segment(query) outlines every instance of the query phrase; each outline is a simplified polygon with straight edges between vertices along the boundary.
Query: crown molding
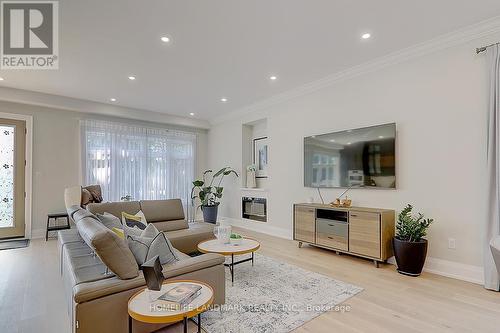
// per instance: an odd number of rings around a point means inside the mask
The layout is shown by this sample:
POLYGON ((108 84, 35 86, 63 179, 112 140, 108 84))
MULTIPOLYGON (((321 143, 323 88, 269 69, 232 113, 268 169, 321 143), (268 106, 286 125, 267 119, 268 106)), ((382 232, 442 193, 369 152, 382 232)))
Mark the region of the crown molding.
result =
POLYGON ((183 117, 147 110, 132 108, 80 99, 31 91, 5 87, 0 87, 0 101, 39 106, 57 109, 116 117, 153 122, 192 128, 209 129, 210 125, 206 120, 183 117))
POLYGON ((230 120, 235 119, 249 113, 259 111, 295 98, 312 93, 340 82, 388 67, 443 50, 494 34, 500 32, 500 16, 495 17, 435 38, 389 54, 356 66, 349 68, 295 88, 233 111, 212 119, 211 124, 215 125, 230 120))

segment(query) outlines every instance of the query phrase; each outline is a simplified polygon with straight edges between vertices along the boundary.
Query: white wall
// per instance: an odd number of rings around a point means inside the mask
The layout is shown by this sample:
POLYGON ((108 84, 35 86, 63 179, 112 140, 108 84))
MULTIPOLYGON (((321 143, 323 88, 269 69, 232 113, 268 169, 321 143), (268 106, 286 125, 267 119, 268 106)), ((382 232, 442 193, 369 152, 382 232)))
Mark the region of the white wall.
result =
MULTIPOLYGON (((262 230, 280 230, 291 238, 292 232, 292 203, 307 201, 312 196, 319 201, 315 190, 303 187, 303 137, 311 135, 396 121, 398 130, 397 164, 398 190, 376 190, 354 189, 349 194, 356 206, 378 207, 399 210, 407 203, 413 204, 417 210, 436 220, 428 235, 430 242, 429 257, 474 266, 482 266, 482 225, 485 219, 485 183, 487 119, 487 72, 484 54, 476 57, 475 47, 500 39, 497 35, 453 47, 364 74, 248 113, 238 113, 212 126, 209 132, 209 165, 214 168, 225 165, 239 167, 241 163, 241 124, 268 117, 267 130, 270 141, 268 192, 268 224, 262 230), (448 249, 448 238, 456 238, 456 250, 448 249)), ((240 183, 227 180, 221 215, 232 218, 240 218, 240 183)), ((323 190, 325 200, 333 200, 342 190, 323 190)), ((257 228, 263 224, 252 223, 251 228, 257 228)))
MULTIPOLYGON (((124 122, 151 124, 160 127, 176 128, 186 130, 186 128, 157 123, 148 123, 141 121, 57 109, 23 104, 0 101, 0 112, 29 115, 33 115, 33 156, 32 237, 39 237, 44 235, 48 213, 65 211, 63 196, 64 188, 81 184, 80 142, 79 129, 79 120, 88 118, 112 120, 124 122)), ((199 175, 206 167, 207 135, 206 130, 200 129, 189 129, 198 133, 197 162, 197 171, 199 175)), ((142 119, 150 119, 148 112, 142 112, 142 119)), ((136 116, 140 116, 136 111, 136 116)))

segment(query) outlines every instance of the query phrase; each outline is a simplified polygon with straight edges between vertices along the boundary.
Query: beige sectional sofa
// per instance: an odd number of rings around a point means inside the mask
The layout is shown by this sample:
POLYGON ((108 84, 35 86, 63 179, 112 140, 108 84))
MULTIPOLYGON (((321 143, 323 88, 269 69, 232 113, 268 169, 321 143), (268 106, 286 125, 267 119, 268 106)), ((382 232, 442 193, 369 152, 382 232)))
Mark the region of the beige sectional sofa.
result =
MULTIPOLYGON (((78 228, 59 231, 58 243, 61 272, 74 333, 128 332, 127 302, 131 295, 145 286, 145 280, 135 261, 131 261, 132 256, 125 242, 113 232, 100 223, 95 214, 107 212, 119 217, 123 211, 134 215, 141 209, 149 222, 154 223, 159 231, 164 231, 174 247, 179 261, 163 266, 163 273, 167 279, 193 279, 203 281, 211 285, 215 292, 215 304, 223 304, 225 300, 225 280, 224 257, 216 254, 207 254, 191 257, 186 254, 197 250, 196 246, 200 241, 213 238, 213 225, 201 222, 189 223, 185 220, 180 200, 159 200, 155 201, 120 202, 112 203, 89 204, 86 210, 76 206, 68 207, 68 211, 78 228)), ((147 325, 133 321, 133 329, 134 333, 149 332, 159 329, 161 325, 147 325)))

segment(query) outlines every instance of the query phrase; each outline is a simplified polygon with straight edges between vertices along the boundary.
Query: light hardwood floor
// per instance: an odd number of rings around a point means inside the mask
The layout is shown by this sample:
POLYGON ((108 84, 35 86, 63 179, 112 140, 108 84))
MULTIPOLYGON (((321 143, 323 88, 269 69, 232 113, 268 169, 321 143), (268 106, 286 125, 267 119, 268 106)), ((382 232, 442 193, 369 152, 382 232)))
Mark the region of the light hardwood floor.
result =
MULTIPOLYGON (((370 261, 345 255, 339 256, 330 251, 307 246, 299 249, 296 242, 257 233, 238 228, 239 233, 259 239, 262 245, 259 253, 353 284, 363 287, 364 291, 345 302, 352 309, 348 312, 328 312, 316 318, 297 329, 295 333, 346 332, 500 332, 500 293, 488 291, 477 285, 431 274, 425 273, 420 278, 411 278, 398 274, 393 265, 383 265, 377 270, 370 261)), ((0 332, 11 333, 31 332, 44 333, 69 333, 69 322, 64 294, 58 270, 56 252, 56 241, 34 240, 28 248, 0 251, 0 332)), ((180 326, 162 331, 170 333, 180 332, 180 326)))

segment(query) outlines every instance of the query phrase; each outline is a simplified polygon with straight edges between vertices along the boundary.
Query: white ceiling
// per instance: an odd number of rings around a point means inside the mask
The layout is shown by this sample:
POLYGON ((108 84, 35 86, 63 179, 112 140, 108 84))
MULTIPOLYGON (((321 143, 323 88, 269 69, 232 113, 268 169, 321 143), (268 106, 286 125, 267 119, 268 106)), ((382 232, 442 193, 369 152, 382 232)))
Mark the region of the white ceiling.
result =
POLYGON ((500 14, 500 0, 422 0, 418 1, 382 0, 214 0, 207 1, 173 0, 60 0, 60 69, 51 71, 2 71, 0 75, 6 79, 0 85, 10 87, 107 103, 112 96, 118 99, 118 105, 184 116, 193 111, 199 118, 208 119, 224 114, 337 72, 500 14), (159 41, 162 35, 169 35, 173 41, 168 45, 159 41), (373 37, 368 40, 361 40, 360 35, 369 31, 373 37), (276 73, 278 80, 271 82, 267 77, 276 73), (133 73, 138 79, 131 82, 126 78, 133 73), (229 103, 220 103, 220 97, 228 97, 229 103))

